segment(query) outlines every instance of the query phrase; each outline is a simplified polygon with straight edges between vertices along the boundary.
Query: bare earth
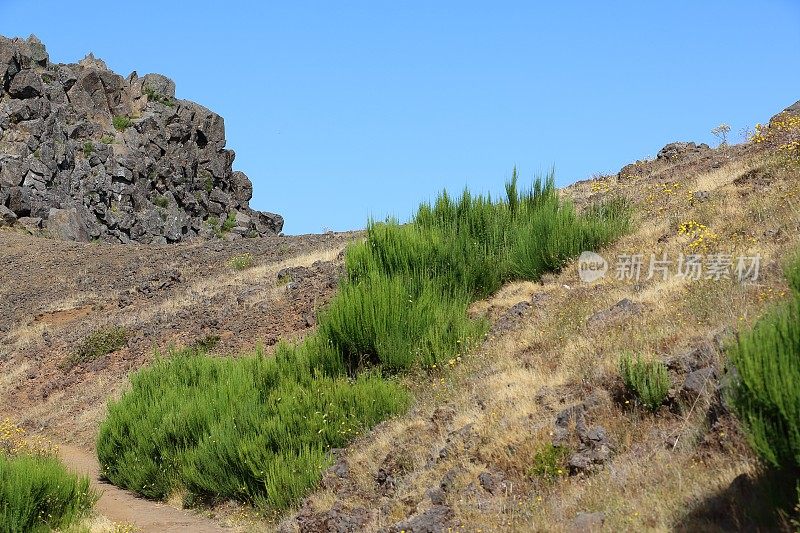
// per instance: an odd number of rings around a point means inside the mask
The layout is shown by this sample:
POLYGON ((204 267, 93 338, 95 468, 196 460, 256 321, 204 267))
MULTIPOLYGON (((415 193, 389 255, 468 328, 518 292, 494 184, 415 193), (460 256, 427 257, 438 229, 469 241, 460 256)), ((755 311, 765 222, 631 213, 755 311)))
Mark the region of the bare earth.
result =
POLYGON ((71 446, 60 446, 60 458, 74 472, 88 476, 92 482, 94 489, 102 495, 96 505, 96 510, 109 520, 121 524, 135 524, 140 532, 167 533, 190 532, 203 533, 215 533, 229 531, 214 521, 167 505, 139 498, 127 491, 100 480, 100 468, 94 455, 83 449, 71 446))

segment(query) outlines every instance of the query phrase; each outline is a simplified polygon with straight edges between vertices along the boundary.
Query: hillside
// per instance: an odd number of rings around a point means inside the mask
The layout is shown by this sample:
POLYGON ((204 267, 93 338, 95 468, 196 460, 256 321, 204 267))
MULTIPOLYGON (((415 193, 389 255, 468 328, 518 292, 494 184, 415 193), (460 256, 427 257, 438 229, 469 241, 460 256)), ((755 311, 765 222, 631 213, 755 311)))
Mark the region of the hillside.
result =
MULTIPOLYGON (((781 268, 800 243, 800 170, 796 151, 800 120, 799 103, 756 130, 750 143, 714 148, 685 142, 668 145, 652 160, 627 165, 617 174, 578 183, 559 192, 581 208, 610 197, 624 197, 632 207, 631 231, 598 252, 609 262, 606 276, 589 283, 580 279, 577 260, 538 281, 511 282, 469 306, 469 316, 487 318, 491 329, 475 348, 442 364, 415 368, 396 378, 415 398, 409 411, 382 422, 338 451, 320 486, 298 506, 266 516, 247 505, 218 501, 198 506, 177 494, 168 501, 174 507, 198 507, 200 511, 158 511, 162 506, 136 499, 135 509, 102 499, 90 527, 103 531, 128 522, 151 531, 224 528, 315 532, 332 531, 733 530, 751 527, 764 482, 757 461, 725 399, 731 376, 724 348, 736 332, 754 323, 773 302, 783 300, 789 289, 781 268), (666 401, 651 414, 626 391, 619 376, 619 358, 625 352, 643 353, 665 363, 671 384, 666 401), (679 257, 697 253, 732 257, 726 276, 676 276, 679 257), (759 257, 759 272, 737 272, 738 258, 759 257), (639 254, 643 259, 640 275, 618 265, 639 254), (651 257, 673 261, 648 275, 651 257)), ((128 373, 146 366, 172 347, 196 346, 222 357, 246 352, 261 344, 269 356, 278 339, 302 339, 316 330, 317 314, 333 297, 343 273, 345 245, 364 239, 357 233, 137 245, 63 242, 39 237, 18 226, 0 229, 0 415, 63 446, 67 466, 98 475, 92 454, 108 401, 129 390, 128 373)))

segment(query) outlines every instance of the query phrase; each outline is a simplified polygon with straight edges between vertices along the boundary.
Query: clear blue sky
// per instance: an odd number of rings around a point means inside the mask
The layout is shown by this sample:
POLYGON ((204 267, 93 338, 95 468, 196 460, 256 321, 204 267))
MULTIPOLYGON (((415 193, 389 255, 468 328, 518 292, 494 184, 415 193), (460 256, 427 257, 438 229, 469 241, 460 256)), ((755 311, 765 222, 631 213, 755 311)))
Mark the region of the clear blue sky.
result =
POLYGON ((228 146, 237 152, 235 167, 248 173, 255 186, 254 207, 284 214, 287 234, 363 227, 368 217, 409 216, 419 201, 432 198, 441 188, 499 192, 515 163, 526 179, 555 165, 559 185, 617 170, 628 162, 655 154, 662 145, 675 140, 714 142, 709 130, 722 122, 730 123, 735 141, 741 128, 763 121, 800 98, 800 3, 795 0, 641 2, 558 2, 559 6, 533 2, 412 1, 316 2, 197 1, 189 3, 142 0, 133 3, 0 0, 0 35, 39 35, 56 62, 75 62, 91 51, 120 74, 160 72, 176 80, 178 97, 194 100, 221 114, 226 120, 228 146))

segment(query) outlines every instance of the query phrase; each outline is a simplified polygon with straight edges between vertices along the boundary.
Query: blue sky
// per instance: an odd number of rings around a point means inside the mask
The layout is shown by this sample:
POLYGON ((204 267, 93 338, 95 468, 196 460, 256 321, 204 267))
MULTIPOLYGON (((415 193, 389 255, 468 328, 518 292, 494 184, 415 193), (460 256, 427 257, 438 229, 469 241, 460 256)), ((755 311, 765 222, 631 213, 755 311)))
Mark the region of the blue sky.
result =
POLYGON ((421 200, 431 199, 440 189, 500 192, 515 163, 525 179, 555 166, 559 185, 617 170, 626 163, 655 154, 662 145, 675 140, 715 141, 709 131, 723 121, 731 125, 734 142, 742 128, 763 121, 800 98, 800 3, 793 0, 736 1, 594 2, 366 2, 157 2, 142 0, 133 3, 0 0, 0 35, 15 36, 37 35, 47 46, 53 61, 75 62, 91 51, 120 74, 160 72, 176 80, 178 97, 194 100, 221 114, 226 120, 228 146, 237 152, 235 168, 245 171, 254 183, 253 207, 284 214, 287 234, 362 228, 369 217, 409 216, 421 200))

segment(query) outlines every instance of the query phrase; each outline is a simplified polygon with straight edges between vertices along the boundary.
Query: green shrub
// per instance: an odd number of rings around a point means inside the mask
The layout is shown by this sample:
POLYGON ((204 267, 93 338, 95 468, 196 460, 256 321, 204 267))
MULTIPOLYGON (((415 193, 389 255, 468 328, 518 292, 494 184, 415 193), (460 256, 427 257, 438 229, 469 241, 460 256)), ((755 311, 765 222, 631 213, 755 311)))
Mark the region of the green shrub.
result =
POLYGON ((791 300, 771 310, 749 330, 740 333, 737 340, 728 350, 731 362, 737 371, 738 377, 732 391, 732 402, 753 447, 768 464, 779 469, 800 468, 800 258, 796 258, 786 270, 793 293, 791 300))
POLYGON ((0 453, 0 530, 8 532, 44 532, 68 527, 77 519, 88 513, 96 500, 96 495, 90 490, 88 478, 70 474, 58 460, 52 457, 29 455, 10 456, 0 453))
POLYGON ((378 365, 388 371, 408 370, 417 362, 430 365, 459 353, 465 348, 462 344, 484 332, 483 322, 470 320, 466 315, 468 300, 463 294, 460 298, 445 293, 436 283, 413 283, 404 275, 385 276, 377 273, 354 282, 347 282, 327 308, 319 315, 319 334, 343 355, 345 363, 352 374, 360 368, 378 365))
POLYGON ((237 255, 231 258, 229 261, 231 268, 237 271, 240 271, 248 269, 252 267, 254 263, 253 255, 249 253, 244 253, 246 254, 237 255))
POLYGON ((191 350, 195 351, 206 352, 211 352, 218 346, 221 339, 220 335, 210 334, 212 335, 207 335, 195 341, 191 346, 191 350))
POLYGON ((128 334, 127 330, 118 326, 112 326, 101 329, 86 337, 79 345, 67 361, 68 365, 71 366, 92 361, 117 350, 125 346, 127 342, 128 334))
POLYGON ((118 116, 114 116, 112 120, 113 126, 117 131, 123 132, 132 125, 132 121, 129 117, 121 115, 116 115, 118 116))
POLYGON ((227 233, 236 226, 236 216, 234 213, 230 213, 222 224, 221 229, 222 233, 227 233))
POLYGON ((202 179, 202 186, 206 193, 210 194, 212 192, 214 185, 214 180, 212 175, 206 170, 201 170, 199 175, 202 179))
POLYGON ((153 200, 153 204, 161 208, 167 208, 169 204, 169 201, 167 197, 159 195, 160 196, 156 196, 153 200))
POLYGON ((529 476, 550 481, 568 475, 568 460, 570 452, 568 448, 564 446, 545 444, 535 453, 532 465, 529 471, 529 476))
POLYGON ((83 148, 83 153, 86 158, 89 158, 95 150, 93 145, 92 142, 88 141, 84 143, 83 148))
POLYGON ((143 93, 147 96, 149 101, 160 103, 168 107, 174 107, 175 103, 173 99, 169 97, 160 94, 152 88, 146 85, 143 89, 143 93))
POLYGON ((457 201, 443 192, 433 205, 423 204, 410 224, 402 225, 392 220, 367 225, 367 241, 349 246, 346 256, 347 281, 320 320, 320 334, 341 351, 350 371, 364 364, 380 364, 384 369, 406 370, 416 362, 431 364, 451 356, 483 331, 483 325, 466 319, 466 309, 471 301, 493 293, 505 282, 520 279, 538 279, 543 273, 560 270, 566 260, 585 250, 604 245, 628 229, 629 214, 625 205, 616 201, 591 208, 579 215, 570 204, 560 199, 552 176, 536 180, 530 190, 519 192, 516 170, 506 187, 507 199, 497 201, 465 191, 457 201))
POLYGON ((645 361, 638 354, 634 360, 632 355, 626 353, 621 356, 619 365, 621 377, 626 388, 630 393, 634 394, 640 403, 652 411, 656 411, 662 404, 666 398, 671 382, 666 366, 661 361, 645 361))
POLYGON ((133 375, 131 390, 109 406, 109 416, 101 427, 97 449, 104 475, 117 484, 151 498, 164 498, 181 486, 194 494, 240 499, 260 505, 282 508, 294 503, 320 480, 322 470, 329 464, 328 450, 346 445, 355 435, 387 417, 403 411, 408 404, 409 394, 397 384, 366 372, 351 380, 340 376, 342 368, 337 355, 314 339, 296 347, 279 345, 273 358, 259 354, 238 358, 214 358, 198 353, 177 353, 133 375))

